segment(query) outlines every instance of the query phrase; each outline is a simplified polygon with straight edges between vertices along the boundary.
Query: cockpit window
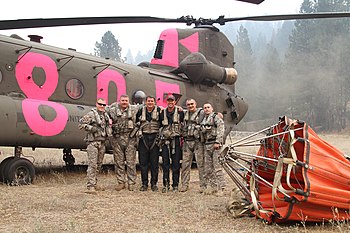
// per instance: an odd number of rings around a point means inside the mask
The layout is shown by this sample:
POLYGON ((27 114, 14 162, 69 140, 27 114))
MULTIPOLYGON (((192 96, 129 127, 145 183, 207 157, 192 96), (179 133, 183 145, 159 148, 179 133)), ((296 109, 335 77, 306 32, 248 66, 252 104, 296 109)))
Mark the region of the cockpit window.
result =
POLYGON ((154 54, 154 58, 161 59, 162 59, 164 47, 164 40, 158 40, 156 49, 154 54))
POLYGON ((66 84, 66 92, 69 97, 76 100, 77 99, 81 98, 84 92, 84 87, 81 81, 77 79, 70 79, 66 84))

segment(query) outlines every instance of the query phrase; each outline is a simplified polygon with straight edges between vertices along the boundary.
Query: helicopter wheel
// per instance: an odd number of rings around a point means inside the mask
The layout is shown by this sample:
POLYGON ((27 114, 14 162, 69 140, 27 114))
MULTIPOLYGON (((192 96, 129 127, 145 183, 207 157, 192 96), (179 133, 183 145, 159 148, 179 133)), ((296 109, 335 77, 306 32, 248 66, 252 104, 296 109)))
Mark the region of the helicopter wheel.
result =
POLYGON ((8 183, 10 185, 16 186, 21 185, 26 185, 31 184, 34 179, 35 175, 35 169, 33 163, 27 159, 15 157, 11 157, 14 158, 8 162, 4 168, 4 177, 5 177, 4 181, 8 183))
POLYGON ((11 156, 13 157, 8 157, 3 160, 0 164, 0 182, 6 182, 5 173, 5 168, 7 164, 15 158, 16 157, 11 156))

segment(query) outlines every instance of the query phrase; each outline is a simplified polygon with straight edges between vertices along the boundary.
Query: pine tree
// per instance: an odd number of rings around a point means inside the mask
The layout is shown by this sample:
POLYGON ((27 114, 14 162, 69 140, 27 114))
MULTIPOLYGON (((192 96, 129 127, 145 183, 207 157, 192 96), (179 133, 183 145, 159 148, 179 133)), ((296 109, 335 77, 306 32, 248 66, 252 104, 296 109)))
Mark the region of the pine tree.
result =
MULTIPOLYGON (((235 60, 236 64, 235 67, 238 73, 238 79, 236 85, 237 93, 242 96, 245 96, 249 102, 249 99, 253 100, 254 98, 253 94, 255 94, 251 90, 256 88, 254 76, 253 74, 254 70, 254 63, 253 52, 251 46, 249 37, 248 30, 241 25, 237 32, 236 42, 234 47, 235 49, 235 60)), ((247 121, 251 120, 250 116, 249 111, 245 119, 247 121)))
POLYGON ((94 52, 95 56, 103 57, 104 58, 108 58, 112 60, 118 61, 122 61, 121 54, 122 49, 121 48, 118 41, 115 37, 111 31, 107 31, 103 36, 101 40, 101 42, 96 42, 95 45, 94 52))
MULTIPOLYGON (((348 83, 349 77, 348 73, 350 64, 349 32, 350 19, 346 18, 341 18, 337 19, 326 19, 296 20, 295 27, 290 38, 290 47, 287 54, 286 67, 288 67, 286 74, 287 80, 294 80, 289 83, 293 86, 296 94, 292 104, 299 114, 298 118, 307 118, 311 115, 315 115, 313 122, 314 126, 321 126, 324 130, 340 129, 340 127, 344 127, 343 120, 349 98, 349 94, 347 90, 344 86, 348 83)), ((350 5, 348 0, 304 0, 300 12, 307 13, 341 11, 347 11, 350 5)))
POLYGON ((134 64, 134 59, 132 53, 130 49, 128 49, 128 51, 126 55, 126 63, 130 64, 134 64))

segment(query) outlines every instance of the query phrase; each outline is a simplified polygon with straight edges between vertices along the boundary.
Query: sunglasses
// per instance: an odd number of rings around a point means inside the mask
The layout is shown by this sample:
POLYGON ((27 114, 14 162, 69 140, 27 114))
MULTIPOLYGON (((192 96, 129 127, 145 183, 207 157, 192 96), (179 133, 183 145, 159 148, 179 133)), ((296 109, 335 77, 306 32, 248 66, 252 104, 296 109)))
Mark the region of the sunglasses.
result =
POLYGON ((97 102, 98 105, 102 106, 106 106, 106 104, 100 103, 97 102))

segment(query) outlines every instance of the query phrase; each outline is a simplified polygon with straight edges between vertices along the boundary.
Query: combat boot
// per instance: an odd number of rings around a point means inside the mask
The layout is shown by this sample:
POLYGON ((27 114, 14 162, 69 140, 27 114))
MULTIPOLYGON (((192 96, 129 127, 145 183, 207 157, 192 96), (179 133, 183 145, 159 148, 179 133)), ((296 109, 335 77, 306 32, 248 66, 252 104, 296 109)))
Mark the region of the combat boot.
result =
POLYGON ((91 186, 92 187, 87 187, 87 191, 86 189, 85 193, 90 194, 95 194, 96 196, 97 192, 95 188, 96 187, 91 186))
POLYGON ((147 185, 143 185, 140 187, 140 191, 145 192, 143 191, 147 191, 148 188, 147 185))
POLYGON ((118 183, 120 184, 116 185, 115 189, 116 191, 120 191, 125 188, 125 184, 123 183, 118 183))
POLYGON ((202 192, 206 195, 210 195, 214 193, 213 189, 211 187, 208 187, 202 192))
POLYGON ((100 185, 96 185, 95 188, 96 191, 105 191, 105 187, 100 185))
POLYGON ((162 193, 167 193, 170 189, 170 185, 167 185, 162 188, 162 193))
POLYGON ((179 191, 178 186, 174 186, 172 190, 173 192, 177 193, 179 191))
POLYGON ((130 191, 134 191, 135 189, 135 185, 133 184, 129 184, 128 187, 129 192, 130 191))
POLYGON ((188 186, 182 186, 179 191, 182 192, 187 192, 188 190, 188 186))
POLYGON ((157 192, 158 190, 158 189, 157 185, 153 185, 152 184, 151 189, 153 192, 157 192))

